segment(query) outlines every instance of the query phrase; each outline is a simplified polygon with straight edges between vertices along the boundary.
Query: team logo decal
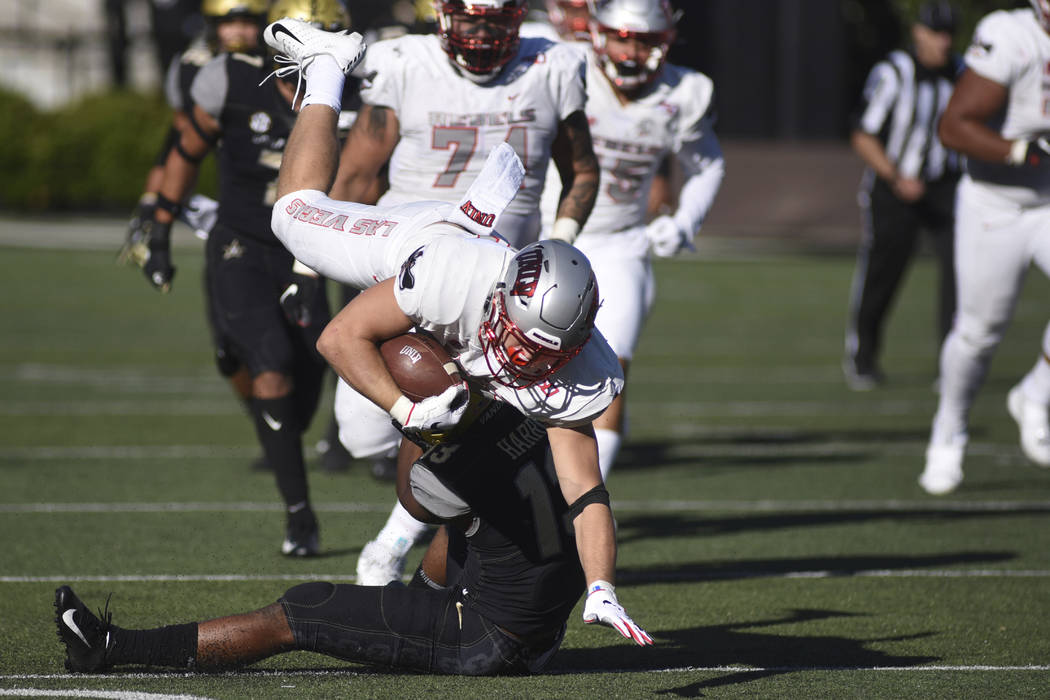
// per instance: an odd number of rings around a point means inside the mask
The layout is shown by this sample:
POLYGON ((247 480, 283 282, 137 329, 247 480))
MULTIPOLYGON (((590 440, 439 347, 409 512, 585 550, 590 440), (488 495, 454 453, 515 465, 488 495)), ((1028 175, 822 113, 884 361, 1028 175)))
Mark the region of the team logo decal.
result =
POLYGON ((515 283, 510 292, 510 296, 521 296, 531 298, 535 292, 540 276, 543 259, 543 251, 539 248, 518 255, 518 268, 515 283))
POLYGON ((240 258, 245 254, 246 250, 239 240, 235 238, 223 249, 223 259, 228 260, 240 258))
POLYGON ((415 280, 412 270, 417 260, 423 255, 423 246, 415 250, 401 266, 399 278, 399 287, 402 289, 410 289, 414 288, 415 280))
POLYGON ((272 122, 271 117, 265 112, 254 112, 249 119, 249 126, 252 131, 259 134, 266 133, 270 129, 272 122))

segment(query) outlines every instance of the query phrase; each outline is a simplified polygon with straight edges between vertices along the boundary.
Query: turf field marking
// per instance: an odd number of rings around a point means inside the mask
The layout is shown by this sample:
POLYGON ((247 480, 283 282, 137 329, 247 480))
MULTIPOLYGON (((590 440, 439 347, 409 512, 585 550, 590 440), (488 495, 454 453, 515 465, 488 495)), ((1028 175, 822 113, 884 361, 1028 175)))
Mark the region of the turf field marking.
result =
MULTIPOLYGON (((13 688, 11 689, 0 689, 0 696, 33 697, 66 697, 97 698, 117 700, 189 700, 204 699, 208 696, 162 694, 137 691, 122 691, 98 689, 73 689, 63 690, 24 688, 13 688)), ((6 675, 0 677, 6 679, 6 675)))
MULTIPOLYGON (((971 665, 875 666, 784 666, 780 667, 734 666, 696 666, 657 668, 602 668, 554 669, 543 676, 607 673, 681 673, 802 672, 823 671, 846 672, 868 671, 875 672, 1012 672, 1050 671, 1050 665, 971 665)), ((162 678, 201 678, 199 673, 159 671, 155 673, 59 674, 20 674, 0 675, 0 681, 17 680, 71 680, 92 677, 127 680, 144 680, 162 678)), ((246 669, 229 674, 239 677, 283 677, 288 676, 321 677, 337 676, 341 677, 389 675, 383 672, 356 671, 349 668, 345 670, 337 669, 296 670, 246 669)), ((151 695, 147 697, 190 697, 194 696, 161 696, 151 695)))
MULTIPOLYGON (((613 499, 614 510, 631 512, 696 511, 721 512, 775 512, 794 513, 819 511, 842 512, 888 511, 905 513, 912 512, 979 512, 1050 511, 1050 501, 1003 501, 883 500, 757 500, 753 501, 655 500, 625 500, 613 499)), ((281 504, 269 502, 86 502, 82 503, 0 503, 0 513, 117 513, 134 512, 151 513, 174 512, 273 512, 283 510, 281 504)), ((330 502, 313 504, 315 512, 388 512, 390 503, 344 502, 330 502)))

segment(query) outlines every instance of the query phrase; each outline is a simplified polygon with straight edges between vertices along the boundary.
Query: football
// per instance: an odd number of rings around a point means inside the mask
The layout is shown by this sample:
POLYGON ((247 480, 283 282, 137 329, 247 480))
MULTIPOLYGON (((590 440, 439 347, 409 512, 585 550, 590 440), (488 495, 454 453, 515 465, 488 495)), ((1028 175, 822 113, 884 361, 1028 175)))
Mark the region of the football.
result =
POLYGON ((456 367, 447 351, 431 336, 421 333, 406 333, 383 342, 379 348, 384 361, 393 378, 407 398, 414 402, 439 394, 460 381, 456 367))

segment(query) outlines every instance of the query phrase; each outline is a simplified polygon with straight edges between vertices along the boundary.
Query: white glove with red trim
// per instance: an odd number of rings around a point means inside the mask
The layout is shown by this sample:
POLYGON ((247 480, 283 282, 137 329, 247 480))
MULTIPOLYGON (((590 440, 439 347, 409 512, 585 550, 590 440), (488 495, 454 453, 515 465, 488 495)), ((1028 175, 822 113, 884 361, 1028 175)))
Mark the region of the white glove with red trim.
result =
POLYGON ((404 430, 431 431, 440 431, 450 429, 459 423, 467 408, 469 396, 469 388, 464 380, 449 387, 439 395, 428 397, 418 402, 413 402, 403 395, 399 398, 389 412, 394 419, 404 430))
POLYGON ((632 639, 640 646, 653 645, 653 639, 635 623, 618 602, 612 584, 602 580, 598 580, 591 583, 588 587, 588 593, 583 613, 583 622, 588 623, 600 623, 614 628, 624 637, 632 639))

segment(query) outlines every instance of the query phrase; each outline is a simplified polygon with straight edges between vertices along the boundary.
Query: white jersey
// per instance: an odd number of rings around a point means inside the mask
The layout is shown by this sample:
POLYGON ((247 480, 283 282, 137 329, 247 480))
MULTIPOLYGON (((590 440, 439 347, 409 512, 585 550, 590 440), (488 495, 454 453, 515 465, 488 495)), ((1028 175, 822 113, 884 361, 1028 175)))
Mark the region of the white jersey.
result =
POLYGON ((329 278, 363 289, 396 275, 395 296, 400 308, 420 328, 432 333, 449 351, 466 376, 477 379, 483 393, 513 405, 527 415, 549 425, 570 426, 585 424, 601 414, 623 387, 623 374, 613 352, 597 330, 579 354, 543 384, 523 390, 486 382, 492 375, 478 339, 488 298, 516 251, 495 237, 453 232, 451 225, 431 226, 452 213, 452 206, 438 202, 420 202, 392 207, 364 205, 333 200, 320 191, 306 190, 285 195, 274 207, 273 231, 298 260, 329 278))
MULTIPOLYGON (((646 220, 649 193, 653 179, 661 163, 669 153, 682 154, 685 161, 707 137, 713 138, 713 120, 712 115, 713 83, 707 76, 687 68, 667 64, 649 89, 637 99, 622 103, 604 74, 593 51, 587 51, 588 118, 593 144, 601 168, 599 193, 594 207, 580 235, 618 233, 643 225, 646 220)), ((545 228, 550 226, 555 216, 560 185, 556 170, 543 196, 543 219, 545 228)), ((687 175, 697 170, 692 162, 685 162, 687 175)), ((716 152, 713 156, 721 158, 715 139, 716 152)))
MULTIPOLYGON (((965 61, 968 68, 983 77, 1004 86, 1008 91, 1006 108, 1001 118, 989 125, 1007 139, 1033 139, 1050 131, 1050 82, 1046 68, 1050 63, 1050 36, 1042 27, 1030 8, 1008 11, 997 11, 988 15, 977 25, 972 43, 965 53, 965 61)), ((1029 206, 1050 202, 1050 168, 1017 167, 1003 164, 985 162, 969 158, 968 171, 973 180, 1018 204, 1029 206)))
POLYGON ((389 174, 390 188, 380 201, 384 206, 423 199, 457 202, 479 172, 489 151, 500 142, 508 141, 525 163, 526 173, 522 189, 495 225, 500 234, 518 246, 536 239, 539 229, 539 201, 551 155, 551 146, 562 120, 585 107, 584 65, 579 52, 540 38, 522 38, 518 52, 497 77, 485 84, 477 84, 462 76, 450 62, 436 35, 408 35, 369 46, 361 73, 366 77, 361 94, 364 103, 393 109, 400 123, 400 139, 391 157, 389 174))

